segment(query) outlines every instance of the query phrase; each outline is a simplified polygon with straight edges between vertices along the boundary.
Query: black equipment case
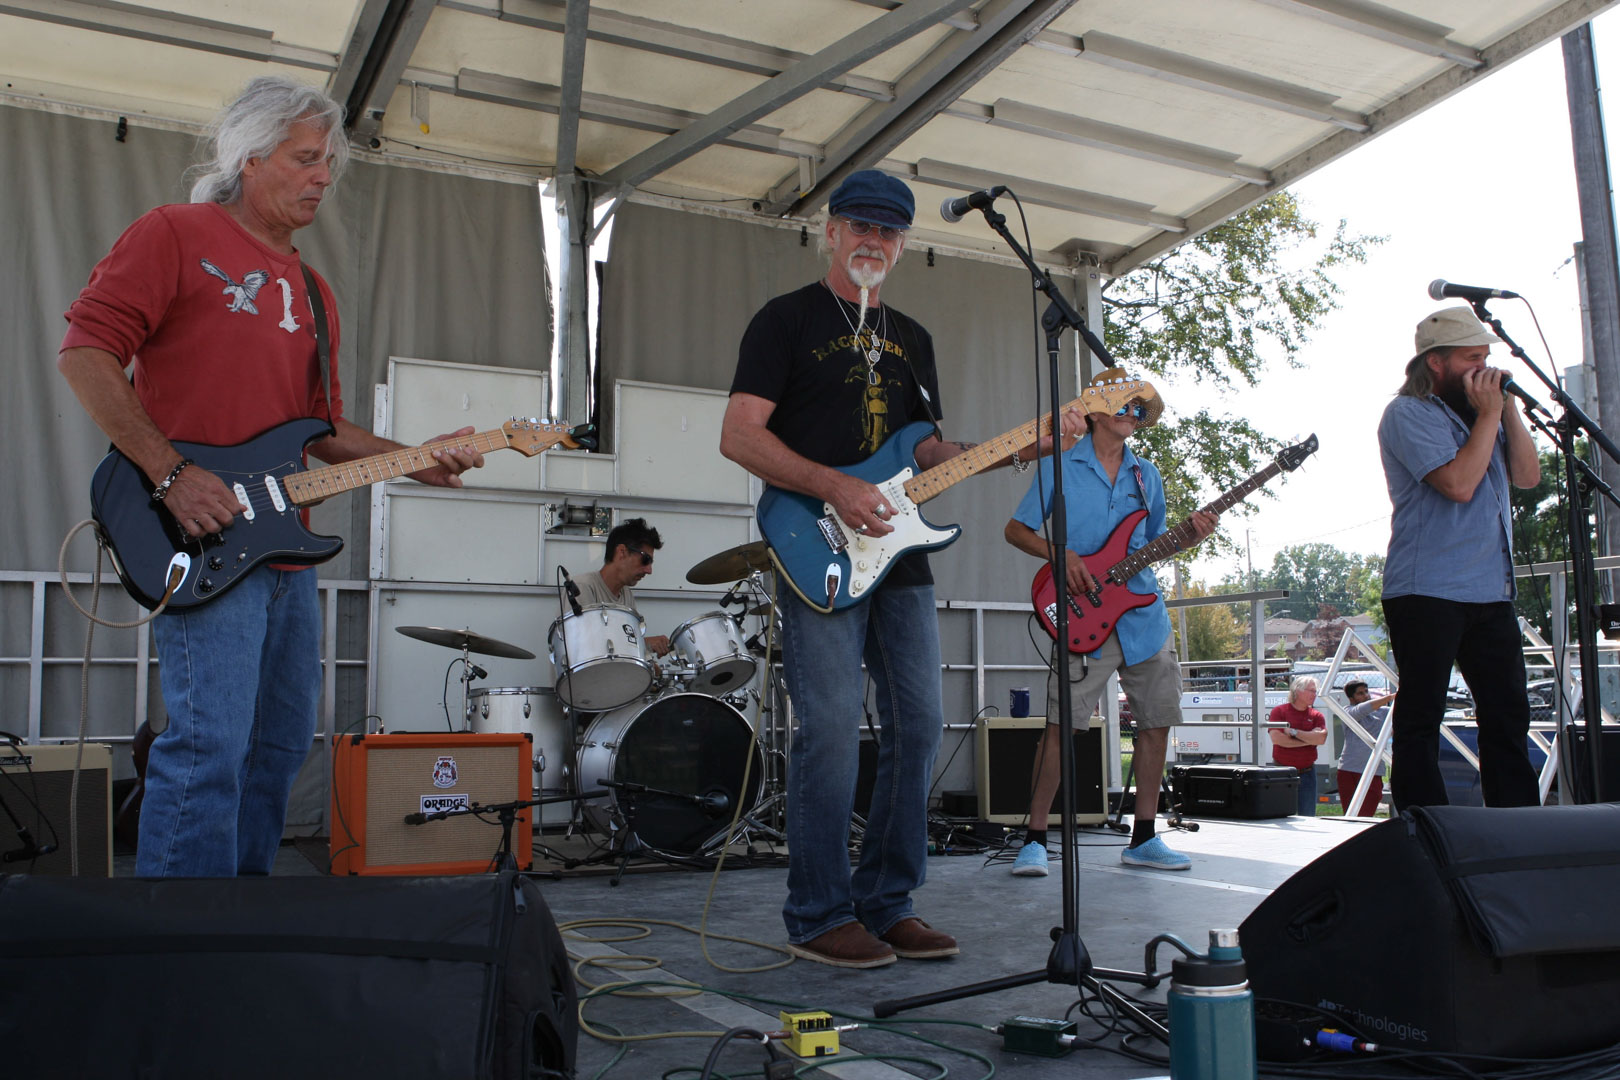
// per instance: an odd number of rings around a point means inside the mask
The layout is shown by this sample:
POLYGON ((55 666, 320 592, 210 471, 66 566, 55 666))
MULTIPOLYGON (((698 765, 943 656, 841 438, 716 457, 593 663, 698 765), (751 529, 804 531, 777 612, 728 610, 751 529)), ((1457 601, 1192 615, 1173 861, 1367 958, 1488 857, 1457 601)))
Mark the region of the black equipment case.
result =
POLYGON ((1171 767, 1171 784, 1184 815, 1193 816, 1251 819, 1265 819, 1289 816, 1296 812, 1299 781, 1298 771, 1288 766, 1200 765, 1171 767))
POLYGON ((559 931, 534 881, 509 873, 463 877, 107 879, 0 876, 0 1016, 8 1033, 1 1071, 9 1079, 101 1076, 200 1078, 442 1077, 451 1080, 573 1078, 578 1034, 574 982, 559 931))

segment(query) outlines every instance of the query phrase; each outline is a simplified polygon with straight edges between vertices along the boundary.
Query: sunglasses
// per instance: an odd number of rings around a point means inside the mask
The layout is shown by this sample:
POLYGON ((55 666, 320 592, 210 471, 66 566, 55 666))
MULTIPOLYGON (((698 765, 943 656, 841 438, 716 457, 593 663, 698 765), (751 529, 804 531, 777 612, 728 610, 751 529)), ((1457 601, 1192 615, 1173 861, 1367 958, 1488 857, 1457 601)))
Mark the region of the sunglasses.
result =
POLYGON ((874 225, 870 223, 846 218, 840 218, 854 235, 863 237, 875 232, 885 241, 890 241, 906 230, 900 228, 874 225))
POLYGON ((639 555, 642 566, 651 565, 655 559, 652 554, 643 549, 631 548, 626 549, 635 554, 639 555))
POLYGON ((1148 413, 1148 407, 1142 402, 1131 402, 1120 408, 1114 415, 1120 417, 1130 416, 1139 421, 1145 420, 1148 413))

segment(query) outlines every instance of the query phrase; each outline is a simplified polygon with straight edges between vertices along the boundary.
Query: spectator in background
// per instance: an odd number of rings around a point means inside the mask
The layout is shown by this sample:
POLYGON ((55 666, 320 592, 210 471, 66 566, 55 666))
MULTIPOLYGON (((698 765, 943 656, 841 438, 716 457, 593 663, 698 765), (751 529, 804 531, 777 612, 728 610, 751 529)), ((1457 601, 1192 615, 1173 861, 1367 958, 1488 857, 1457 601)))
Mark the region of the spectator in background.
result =
POLYGON ((1269 715, 1269 722, 1274 726, 1268 729, 1273 745, 1272 757, 1275 763, 1295 768, 1299 774, 1297 813, 1301 816, 1315 816, 1317 800, 1317 783, 1315 769, 1318 746, 1325 742, 1327 735, 1325 715, 1313 707, 1319 688, 1317 680, 1309 676, 1300 676, 1291 681, 1289 701, 1275 707, 1269 715))
MULTIPOLYGON (((1343 750, 1338 764, 1337 783, 1341 803, 1347 816, 1373 817, 1376 813, 1383 793, 1382 760, 1377 763, 1364 799, 1359 808, 1352 810, 1353 795, 1370 760, 1372 747, 1353 732, 1347 731, 1343 750)), ((1343 688, 1348 704, 1347 713, 1375 740, 1388 711, 1387 706, 1396 696, 1392 693, 1373 698, 1366 682, 1353 680, 1346 683, 1343 688)))

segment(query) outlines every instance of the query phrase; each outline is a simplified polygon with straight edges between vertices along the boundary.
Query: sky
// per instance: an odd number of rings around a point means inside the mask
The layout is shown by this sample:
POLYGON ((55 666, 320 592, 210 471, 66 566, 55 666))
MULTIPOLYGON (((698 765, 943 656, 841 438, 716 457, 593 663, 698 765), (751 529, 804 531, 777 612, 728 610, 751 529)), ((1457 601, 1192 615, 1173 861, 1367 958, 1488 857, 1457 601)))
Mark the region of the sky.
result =
MULTIPOLYGON (((1247 521, 1230 512, 1222 521, 1239 552, 1196 561, 1191 577, 1214 584, 1252 559, 1255 569, 1269 568, 1278 549, 1299 544, 1323 542, 1351 552, 1383 555, 1389 539, 1389 508, 1375 432, 1382 411, 1401 381, 1417 321, 1435 309, 1464 301, 1433 302, 1426 289, 1433 278, 1513 290, 1530 300, 1548 343, 1544 346, 1524 302, 1492 301, 1490 309, 1542 370, 1551 373, 1582 362, 1577 272, 1571 259, 1580 231, 1561 47, 1556 40, 1328 165, 1290 188, 1326 234, 1341 217, 1357 232, 1388 237, 1365 264, 1336 271, 1342 305, 1315 330, 1296 370, 1275 362, 1257 388, 1217 401, 1208 389, 1162 387, 1173 409, 1181 392, 1215 411, 1248 418, 1267 433, 1292 443, 1315 431, 1322 447, 1301 469, 1271 482, 1278 499, 1250 499, 1259 511, 1247 521)), ((1620 17, 1611 11, 1592 23, 1600 91, 1620 80, 1620 17)), ((1536 374, 1498 345, 1490 360, 1531 392, 1542 385, 1536 374)), ((1604 118, 1612 125, 1620 103, 1603 94, 1604 118)))

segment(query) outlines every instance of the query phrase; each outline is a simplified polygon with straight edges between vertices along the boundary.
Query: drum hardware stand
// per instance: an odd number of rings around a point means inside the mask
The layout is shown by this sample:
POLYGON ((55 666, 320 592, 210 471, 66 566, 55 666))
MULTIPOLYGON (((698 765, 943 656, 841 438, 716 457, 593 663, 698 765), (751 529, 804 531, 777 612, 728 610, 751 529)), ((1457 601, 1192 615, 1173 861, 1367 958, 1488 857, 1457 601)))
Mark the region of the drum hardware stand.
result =
MULTIPOLYGON (((1172 828, 1192 832, 1199 831, 1199 823, 1186 820, 1183 814, 1183 805, 1179 794, 1169 782, 1166 772, 1160 775, 1159 794, 1167 825, 1172 828)), ((1131 834, 1132 828, 1123 823, 1125 794, 1132 790, 1135 761, 1135 753, 1126 771, 1120 799, 1110 819, 1105 824, 1112 831, 1123 834, 1131 834)), ((1136 728, 1133 722, 1132 727, 1133 737, 1136 728)), ((1141 797, 1138 789, 1136 797, 1141 797)))

